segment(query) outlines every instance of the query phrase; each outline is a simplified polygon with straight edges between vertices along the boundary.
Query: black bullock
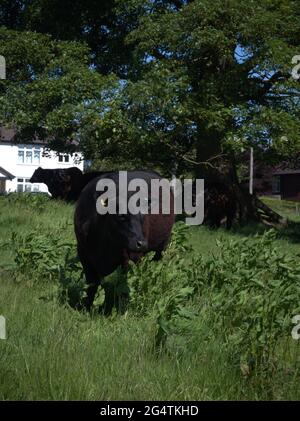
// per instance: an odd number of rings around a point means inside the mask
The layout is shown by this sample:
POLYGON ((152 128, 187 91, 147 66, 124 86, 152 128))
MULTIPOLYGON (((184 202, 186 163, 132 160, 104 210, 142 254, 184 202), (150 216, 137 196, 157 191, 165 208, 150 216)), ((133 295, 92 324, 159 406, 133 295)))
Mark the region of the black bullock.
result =
POLYGON ((83 188, 93 179, 103 174, 103 172, 97 171, 82 173, 82 171, 75 167, 64 169, 44 169, 39 167, 33 174, 30 180, 31 183, 43 183, 47 185, 49 191, 54 199, 61 199, 68 202, 77 200, 83 188))
POLYGON ((50 193, 54 199, 60 199, 68 201, 72 201, 77 199, 82 189, 82 171, 75 167, 64 169, 44 169, 39 167, 33 174, 29 181, 32 183, 42 183, 46 184, 50 193))
MULTIPOLYGON (((168 243, 174 221, 174 198, 170 190, 170 212, 166 214, 143 214, 139 213, 135 215, 129 213, 124 215, 119 213, 101 215, 97 212, 96 203, 103 191, 97 191, 96 187, 99 180, 104 178, 113 180, 117 187, 117 196, 119 184, 119 172, 109 172, 93 180, 83 189, 76 206, 74 222, 78 248, 78 254, 83 267, 88 285, 86 304, 87 310, 91 307, 98 287, 105 276, 110 274, 119 266, 126 267, 129 260, 136 262, 146 253, 150 251, 156 251, 155 259, 158 259, 168 243)), ((161 178, 157 173, 150 171, 127 171, 128 181, 137 178, 145 180, 150 190, 151 180, 161 178)), ((128 201, 131 196, 134 192, 128 192, 128 201)), ((149 195, 143 199, 149 201, 149 195)), ((154 200, 161 199, 161 195, 154 200)))

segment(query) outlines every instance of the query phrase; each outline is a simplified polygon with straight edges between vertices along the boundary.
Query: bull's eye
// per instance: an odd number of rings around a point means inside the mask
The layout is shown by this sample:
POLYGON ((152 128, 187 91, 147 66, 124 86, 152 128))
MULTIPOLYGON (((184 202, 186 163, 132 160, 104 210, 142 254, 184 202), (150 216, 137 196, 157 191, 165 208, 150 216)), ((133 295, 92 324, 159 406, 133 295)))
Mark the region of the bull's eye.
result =
POLYGON ((104 199, 102 198, 100 201, 101 205, 105 208, 108 207, 108 198, 104 199))

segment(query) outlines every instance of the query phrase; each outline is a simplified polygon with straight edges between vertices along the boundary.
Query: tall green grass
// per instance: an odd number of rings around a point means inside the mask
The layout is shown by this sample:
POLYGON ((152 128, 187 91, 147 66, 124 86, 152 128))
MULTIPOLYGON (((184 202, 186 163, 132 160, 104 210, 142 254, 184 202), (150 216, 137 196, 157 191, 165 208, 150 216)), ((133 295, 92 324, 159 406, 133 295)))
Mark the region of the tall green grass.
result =
MULTIPOLYGON (((224 259, 234 259, 218 248, 215 240, 235 240, 236 248, 231 252, 238 255, 238 244, 248 237, 255 242, 253 236, 260 227, 252 227, 252 232, 213 230, 202 227, 188 228, 188 249, 178 250, 172 246, 161 262, 143 261, 141 267, 135 267, 129 280, 133 292, 131 308, 121 314, 114 311, 108 318, 95 310, 90 314, 72 309, 67 299, 61 300, 62 287, 69 288, 68 279, 72 280, 68 264, 64 266, 65 249, 58 249, 54 257, 55 267, 47 276, 47 267, 40 266, 39 261, 32 260, 32 267, 21 266, 14 261, 21 247, 19 242, 11 243, 12 233, 18 238, 29 238, 32 232, 36 233, 37 241, 32 240, 32 251, 39 247, 38 238, 57 238, 63 243, 75 243, 73 228, 73 207, 56 201, 32 202, 30 198, 0 198, 0 241, 3 246, 0 251, 0 313, 7 318, 7 340, 0 340, 0 399, 117 400, 150 400, 289 399, 300 399, 299 364, 300 360, 299 343, 291 338, 288 328, 277 340, 268 371, 260 367, 252 371, 248 361, 232 361, 233 347, 238 351, 239 343, 232 341, 215 318, 217 289, 213 285, 213 278, 220 275, 224 259), (192 297, 188 294, 179 305, 189 313, 187 318, 178 317, 184 324, 169 319, 162 300, 159 314, 156 305, 160 299, 169 299, 168 288, 172 289, 172 281, 175 293, 189 285, 197 291, 192 297), (161 321, 157 316, 167 317, 166 344, 157 350, 157 330, 161 321), (151 301, 143 292, 148 284, 151 296, 157 291, 157 298, 151 301), (202 285, 195 283, 195 279, 201 279, 202 285), (67 271, 62 275, 60 271, 62 267, 67 271), (209 268, 210 260, 216 264, 209 268), (157 279, 163 282, 161 289, 157 279), (60 275, 66 283, 62 285, 60 275)), ((283 239, 274 240, 274 247, 280 247, 292 258, 297 255, 298 246, 294 239, 290 242, 288 235, 283 239)), ((236 304, 231 294, 230 311, 234 314, 236 304)), ((232 336, 232 325, 225 327, 232 336)), ((111 281, 118 280, 118 274, 114 274, 111 281)))

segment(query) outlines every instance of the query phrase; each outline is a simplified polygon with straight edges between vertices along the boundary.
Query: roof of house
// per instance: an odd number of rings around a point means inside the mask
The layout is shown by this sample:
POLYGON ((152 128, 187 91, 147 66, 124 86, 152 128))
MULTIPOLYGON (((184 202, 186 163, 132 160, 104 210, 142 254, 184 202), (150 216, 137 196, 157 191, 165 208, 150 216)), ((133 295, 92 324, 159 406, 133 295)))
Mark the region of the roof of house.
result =
POLYGON ((3 178, 12 180, 12 179, 16 177, 2 167, 0 165, 0 178, 3 178))
MULTIPOLYGON (((18 141, 15 139, 16 135, 16 130, 12 128, 8 128, 1 126, 0 127, 0 142, 6 143, 19 144, 23 144, 28 142, 22 142, 18 141)), ((37 137, 36 137, 32 139, 31 138, 29 143, 31 144, 42 145, 46 147, 48 147, 49 142, 50 138, 42 140, 37 137)), ((73 139, 67 143, 72 146, 77 150, 79 143, 77 140, 73 139)))
POLYGON ((0 127, 0 139, 3 141, 12 141, 15 135, 15 130, 2 127, 0 127))
MULTIPOLYGON (((14 143, 16 144, 21 142, 16 142, 15 138, 16 132, 16 130, 11 128, 0 127, 0 144, 1 142, 8 143, 14 143)), ((47 144, 47 142, 45 141, 43 141, 37 138, 30 140, 30 143, 35 144, 47 144)))
POLYGON ((288 169, 284 170, 279 170, 274 172, 273 175, 285 175, 300 174, 300 169, 296 169, 292 170, 291 169, 288 169))

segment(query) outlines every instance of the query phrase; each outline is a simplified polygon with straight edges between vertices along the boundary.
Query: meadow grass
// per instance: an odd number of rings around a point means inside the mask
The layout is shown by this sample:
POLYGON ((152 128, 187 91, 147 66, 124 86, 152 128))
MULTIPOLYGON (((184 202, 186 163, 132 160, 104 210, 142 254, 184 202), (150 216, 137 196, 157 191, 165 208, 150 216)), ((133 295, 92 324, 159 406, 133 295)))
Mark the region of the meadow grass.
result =
MULTIPOLYGON (((280 367, 267 376, 256 374, 249 380, 238 370, 233 369, 226 355, 221 337, 214 333, 208 321, 209 311, 207 297, 203 296, 197 298, 193 305, 199 315, 192 322, 191 334, 187 338, 171 341, 167 352, 153 353, 153 344, 155 339, 152 321, 148 317, 141 318, 129 313, 122 315, 114 313, 109 317, 94 313, 90 315, 82 311, 77 311, 54 298, 55 282, 45 278, 33 283, 25 274, 21 281, 15 280, 8 268, 14 257, 12 250, 8 246, 0 248, 0 314, 5 315, 7 326, 7 340, 0 340, 0 400, 193 400, 300 399, 299 364, 299 344, 290 337, 281 343, 277 352, 281 360, 280 367)), ((46 233, 56 230, 63 239, 74 239, 73 226, 73 206, 56 201, 49 201, 46 207, 41 209, 0 198, 0 240, 2 244, 9 243, 12 232, 26 234, 34 229, 46 233)), ((222 238, 243 238, 261 231, 263 227, 254 226, 230 231, 209 229, 205 227, 190 227, 189 243, 193 246, 193 253, 207 257, 216 252, 216 240, 222 238)), ((293 233, 283 232, 282 238, 275 241, 287 252, 297 255, 298 246, 294 229, 293 233)), ((290 212, 289 216, 298 222, 298 215, 290 212)), ((191 264, 191 256, 187 256, 186 265, 191 264)), ((281 203, 281 208, 276 210, 285 212, 285 206, 281 203)))

